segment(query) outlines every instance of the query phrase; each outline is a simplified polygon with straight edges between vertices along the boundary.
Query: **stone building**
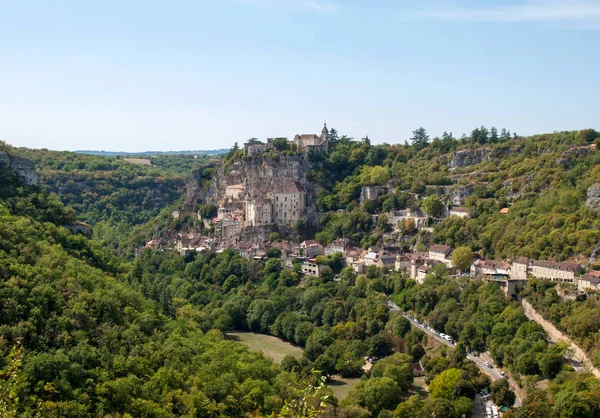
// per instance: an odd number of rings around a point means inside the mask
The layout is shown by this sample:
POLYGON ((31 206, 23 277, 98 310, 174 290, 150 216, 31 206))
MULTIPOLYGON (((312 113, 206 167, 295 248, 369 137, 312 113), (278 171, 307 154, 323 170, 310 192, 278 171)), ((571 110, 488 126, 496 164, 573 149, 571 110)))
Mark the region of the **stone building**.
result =
POLYGON ((246 206, 245 225, 249 227, 272 225, 273 223, 273 207, 272 203, 266 200, 258 199, 248 199, 246 202, 246 206))
POLYGON ((577 281, 578 289, 580 291, 600 291, 600 271, 590 271, 585 274, 577 281))
POLYGON ((430 247, 428 257, 429 255, 429 259, 437 261, 446 264, 449 268, 451 265, 451 261, 450 256, 452 252, 452 248, 448 246, 444 245, 434 245, 430 247))
POLYGON ((561 282, 575 283, 576 276, 582 273, 583 270, 580 264, 568 262, 556 262, 537 260, 532 260, 520 257, 513 261, 511 268, 511 279, 526 280, 529 275, 540 279, 561 282))
POLYGON ((240 198, 244 193, 245 188, 244 184, 234 184, 236 185, 232 185, 226 186, 225 193, 226 200, 227 199, 232 200, 236 200, 240 198))
POLYGON ((387 192, 387 188, 382 186, 363 186, 361 190, 360 199, 361 203, 368 200, 376 200, 379 196, 383 195, 387 192))
POLYGON ((344 253, 345 253, 348 248, 350 243, 349 239, 343 238, 339 238, 341 239, 337 239, 330 244, 326 246, 325 247, 325 255, 331 255, 337 252, 344 253))
POLYGON ((316 264, 314 260, 310 259, 303 261, 302 266, 301 264, 302 269, 302 273, 305 274, 319 277, 323 268, 327 267, 328 266, 316 264))
POLYGON ((273 219, 276 223, 290 226, 302 219, 305 211, 306 203, 306 193, 300 184, 294 181, 286 183, 278 190, 274 193, 273 212, 273 219))
POLYGON ((322 245, 317 242, 313 240, 306 240, 301 243, 298 248, 298 255, 302 257, 312 258, 324 254, 324 250, 322 245))
POLYGON ((328 152, 328 131, 327 127, 325 123, 320 136, 315 134, 299 134, 295 135, 293 142, 296 146, 298 151, 305 152, 315 151, 316 152, 328 152))
POLYGON ((470 217, 470 210, 466 208, 462 207, 451 207, 448 212, 449 216, 454 216, 462 218, 466 218, 470 217))

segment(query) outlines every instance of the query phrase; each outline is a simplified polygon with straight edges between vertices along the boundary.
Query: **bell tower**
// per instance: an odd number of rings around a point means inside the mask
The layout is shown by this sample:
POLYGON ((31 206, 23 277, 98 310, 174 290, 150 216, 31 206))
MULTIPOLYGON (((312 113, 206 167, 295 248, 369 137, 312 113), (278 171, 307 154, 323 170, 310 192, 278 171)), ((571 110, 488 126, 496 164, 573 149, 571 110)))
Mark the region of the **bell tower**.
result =
POLYGON ((321 145, 327 153, 328 149, 328 130, 325 121, 324 126, 321 132, 321 145))

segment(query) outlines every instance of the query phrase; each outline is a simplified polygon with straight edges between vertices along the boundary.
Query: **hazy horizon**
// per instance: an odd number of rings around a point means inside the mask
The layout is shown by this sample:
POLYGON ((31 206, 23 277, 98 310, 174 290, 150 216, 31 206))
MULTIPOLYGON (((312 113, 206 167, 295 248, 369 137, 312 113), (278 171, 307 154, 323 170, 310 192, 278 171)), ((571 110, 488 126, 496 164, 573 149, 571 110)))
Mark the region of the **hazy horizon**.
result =
POLYGON ((209 0, 198 2, 105 2, 99 4, 65 1, 45 5, 20 2, 3 3, 0 29, 0 139, 16 146, 62 150, 100 150, 125 152, 222 149, 255 137, 292 137, 297 133, 319 133, 324 120, 340 133, 359 139, 368 135, 373 143, 404 143, 415 129, 423 125, 433 137, 447 131, 458 137, 478 126, 506 128, 521 135, 599 127, 598 110, 600 57, 592 52, 600 45, 600 0, 491 0, 485 3, 467 0, 416 2, 412 0, 363 2, 356 0, 209 0))

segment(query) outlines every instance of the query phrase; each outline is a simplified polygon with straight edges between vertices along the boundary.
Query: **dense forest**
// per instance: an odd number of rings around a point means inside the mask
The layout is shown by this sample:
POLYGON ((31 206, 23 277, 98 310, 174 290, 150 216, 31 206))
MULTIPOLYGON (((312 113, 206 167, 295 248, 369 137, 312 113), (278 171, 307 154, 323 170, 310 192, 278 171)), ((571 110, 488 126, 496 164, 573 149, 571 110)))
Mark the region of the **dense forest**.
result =
MULTIPOLYGON (((493 382, 465 356, 468 351, 485 352, 516 381, 522 404, 505 413, 509 417, 599 417, 600 384, 590 373, 576 373, 565 359, 566 346, 547 343, 544 329, 527 319, 520 304, 504 297, 498 285, 468 278, 452 278, 446 269, 437 265, 420 285, 403 274, 373 268, 361 276, 342 266, 340 253, 321 260, 331 267, 320 277, 303 276, 299 271, 282 269, 279 249, 268 250, 266 260, 248 260, 230 250, 182 256, 170 250, 145 250, 138 258, 121 257, 158 230, 183 227, 186 219, 174 221, 169 213, 181 202, 186 176, 190 169, 213 164, 208 158, 152 157, 150 167, 114 158, 11 148, 1 144, 3 149, 35 160, 43 186, 23 186, 13 172, 0 170, 0 409, 7 416, 79 417, 84 416, 204 417, 208 416, 449 417, 470 416, 477 391, 489 389, 496 404, 512 407, 517 395, 504 381, 493 382), (226 337, 231 330, 273 335, 302 348, 301 357, 286 356, 280 365, 226 337), (407 318, 388 309, 390 299, 410 315, 451 336, 458 343, 450 349, 413 326, 407 318), (344 399, 338 399, 327 385, 331 375, 360 380, 344 399), (71 233, 66 227, 78 220, 91 224, 93 237, 71 233), (422 363, 428 392, 423 394, 416 383, 413 366, 422 363)), ((588 187, 600 181, 598 138, 596 131, 562 132, 525 138, 493 129, 480 128, 457 140, 450 133, 431 140, 424 129, 415 130, 411 145, 372 145, 367 137, 357 142, 330 130, 330 154, 309 156, 314 166, 310 178, 319 184, 318 207, 324 214, 315 238, 324 244, 344 235, 365 247, 382 244, 390 227, 382 213, 411 207, 436 217, 440 204, 449 204, 459 188, 472 217, 442 219, 431 232, 414 233, 414 226, 402 225, 413 246, 422 249, 434 242, 467 247, 489 258, 523 256, 561 260, 589 257, 600 240, 599 214, 585 205, 588 187), (385 186, 387 191, 376 200, 358 203, 362 186, 385 186), (449 166, 458 151, 486 155, 465 166, 449 166), (499 211, 510 206, 508 215, 499 211)), ((554 285, 532 280, 522 291, 535 307, 588 351, 597 364, 600 329, 595 298, 564 301, 554 285)), ((224 158, 224 164, 241 155, 234 148, 224 158)))

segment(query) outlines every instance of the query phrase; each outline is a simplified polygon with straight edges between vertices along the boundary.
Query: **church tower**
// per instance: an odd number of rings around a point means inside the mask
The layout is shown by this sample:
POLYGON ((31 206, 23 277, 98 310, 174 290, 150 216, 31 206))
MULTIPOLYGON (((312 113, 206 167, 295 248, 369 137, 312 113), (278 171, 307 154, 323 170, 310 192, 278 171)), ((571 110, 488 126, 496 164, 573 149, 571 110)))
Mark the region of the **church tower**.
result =
POLYGON ((328 130, 325 121, 321 134, 321 145, 327 153, 328 151, 328 130))

